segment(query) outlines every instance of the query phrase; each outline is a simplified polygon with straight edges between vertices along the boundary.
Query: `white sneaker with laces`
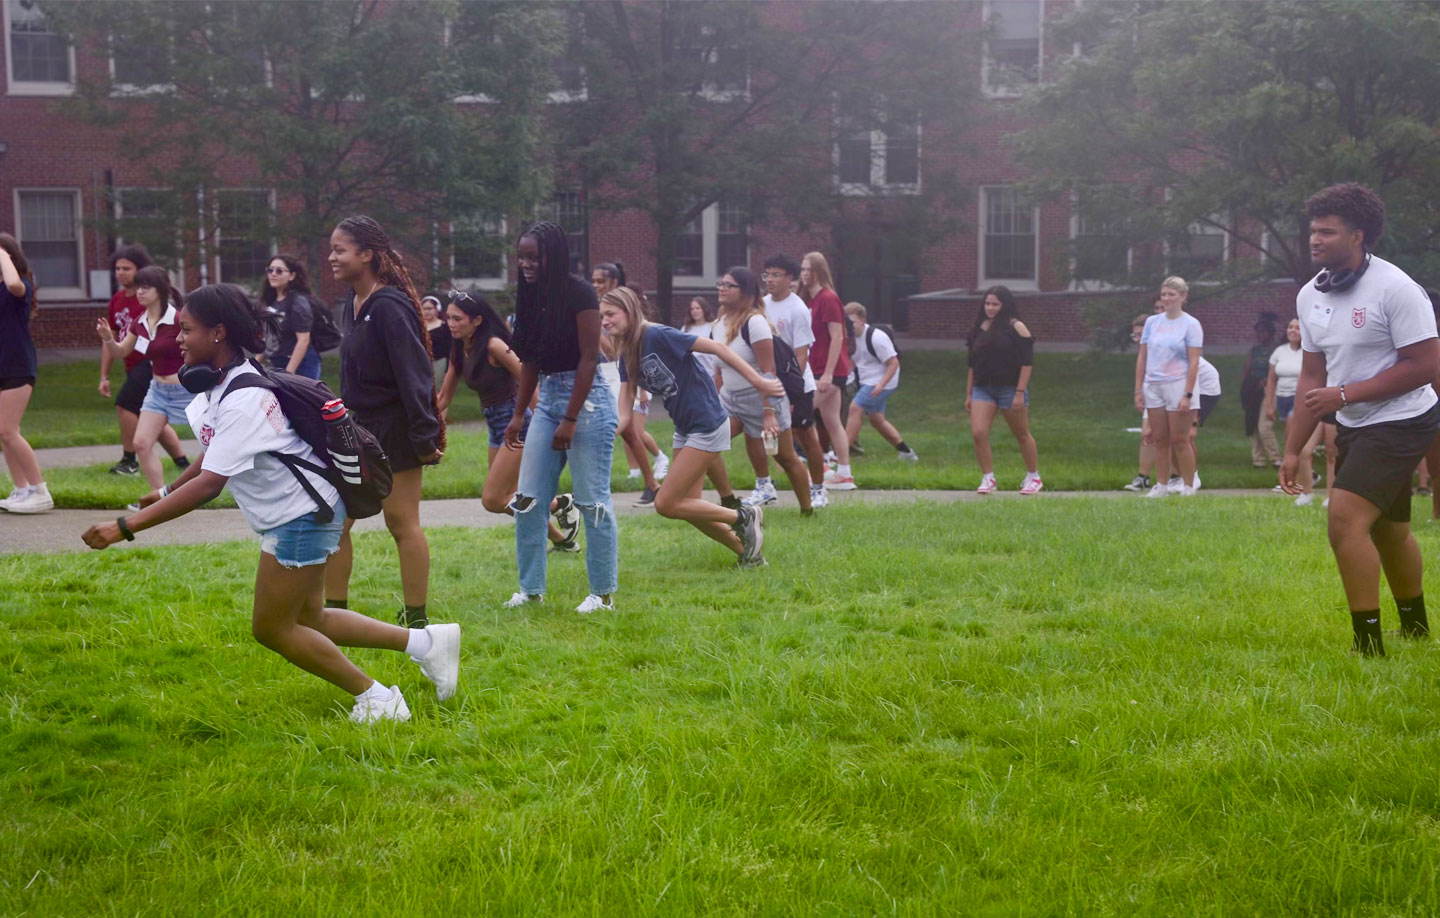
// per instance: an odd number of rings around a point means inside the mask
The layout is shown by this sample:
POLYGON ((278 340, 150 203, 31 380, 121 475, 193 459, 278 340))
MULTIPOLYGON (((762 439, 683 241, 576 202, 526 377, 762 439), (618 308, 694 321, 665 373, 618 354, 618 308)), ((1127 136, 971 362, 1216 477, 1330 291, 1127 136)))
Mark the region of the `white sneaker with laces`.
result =
POLYGON ((829 479, 825 482, 825 486, 830 490, 843 491, 849 491, 856 490, 858 486, 852 476, 841 476, 837 474, 833 479, 829 479))
POLYGON ((1197 470, 1193 475, 1193 490, 1198 491, 1202 488, 1201 478, 1197 470))
POLYGON ((15 514, 37 514, 54 509, 54 502, 45 483, 30 487, 29 493, 22 498, 9 502, 5 509, 9 512, 15 514))
POLYGON ((522 592, 515 592, 509 600, 502 604, 502 608, 517 608, 532 603, 539 603, 543 601, 543 594, 535 594, 533 595, 522 592))
POLYGON ((663 481, 668 473, 670 462, 669 457, 662 452, 653 460, 653 474, 657 481, 663 481))
POLYGON ((385 720, 404 722, 410 720, 410 711, 398 686, 391 686, 389 699, 377 700, 370 697, 357 698, 349 719, 356 724, 362 724, 385 720))
POLYGON ((1043 481, 1037 473, 1036 475, 1027 475, 1023 482, 1019 494, 1026 496, 1034 495, 1043 489, 1043 481))
POLYGON ((22 501, 29 493, 29 488, 17 488, 12 488, 12 492, 7 497, 0 501, 0 511, 8 511, 11 504, 22 501))
POLYGON ((1183 479, 1178 476, 1171 476, 1165 484, 1170 494, 1179 494, 1184 487, 1183 479))
POLYGON ((758 486, 746 497, 742 500, 742 504, 753 507, 760 506, 775 502, 779 497, 772 481, 764 486, 758 486))
POLYGON ((1182 486, 1180 493, 1180 496, 1187 497, 1191 497, 1195 496, 1198 490, 1196 487, 1190 486, 1182 486))
POLYGON ((988 494, 996 490, 997 486, 993 473, 983 475, 980 483, 976 490, 977 494, 988 494))
POLYGON ((429 625, 425 629, 432 641, 429 651, 423 658, 415 660, 422 672, 435 686, 438 700, 443 701, 454 695, 458 684, 461 631, 460 624, 450 623, 446 624, 429 625))
POLYGON ((1160 483, 1156 483, 1145 496, 1148 498, 1164 498, 1170 495, 1171 492, 1167 484, 1160 483))
POLYGON ((597 611, 614 611, 613 598, 607 599, 595 594, 590 594, 581 604, 576 607, 575 612, 582 614, 588 614, 597 611))
POLYGON ((828 493, 823 485, 821 486, 812 485, 810 490, 811 504, 812 508, 824 508, 829 506, 828 493))
POLYGON ((904 451, 898 451, 898 456, 903 460, 914 462, 920 461, 918 455, 912 448, 904 451))

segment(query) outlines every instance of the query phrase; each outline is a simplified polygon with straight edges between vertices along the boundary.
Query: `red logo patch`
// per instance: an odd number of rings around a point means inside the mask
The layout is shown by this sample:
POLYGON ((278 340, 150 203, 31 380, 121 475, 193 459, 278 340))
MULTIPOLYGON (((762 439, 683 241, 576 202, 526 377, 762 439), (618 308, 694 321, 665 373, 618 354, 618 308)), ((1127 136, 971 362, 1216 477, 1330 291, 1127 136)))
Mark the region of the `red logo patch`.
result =
POLYGON ((208 424, 203 424, 199 432, 199 436, 203 446, 208 447, 214 434, 214 429, 208 424))
POLYGON ((1364 326, 1366 321, 1366 307, 1352 308, 1352 325, 1356 328, 1360 328, 1364 326))

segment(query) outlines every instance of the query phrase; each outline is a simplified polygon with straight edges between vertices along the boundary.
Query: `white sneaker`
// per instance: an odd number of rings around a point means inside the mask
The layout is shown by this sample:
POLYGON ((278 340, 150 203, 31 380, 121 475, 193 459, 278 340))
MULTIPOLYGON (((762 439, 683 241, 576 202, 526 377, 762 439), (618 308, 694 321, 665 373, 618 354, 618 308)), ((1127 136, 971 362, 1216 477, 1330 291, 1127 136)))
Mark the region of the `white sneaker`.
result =
POLYGON ((1202 488, 1201 478, 1197 470, 1193 476, 1193 490, 1198 491, 1202 488))
POLYGON ((669 457, 662 452, 653 460, 653 474, 657 481, 663 481, 668 473, 670 462, 669 457))
POLYGON ((543 601, 543 594, 535 594, 533 595, 522 592, 515 592, 509 600, 502 604, 502 608, 518 608, 533 603, 539 603, 543 601))
POLYGON ((838 461, 837 456, 833 450, 824 453, 823 460, 827 466, 834 466, 838 461))
POLYGON ((827 478, 825 485, 829 490, 844 491, 852 491, 858 489, 853 476, 841 476, 837 474, 832 478, 827 478))
POLYGON ((1300 507, 1312 505, 1314 495, 1312 491, 1311 493, 1303 493, 1295 498, 1294 505, 1300 507))
POLYGON ((775 502, 778 498, 778 494, 772 481, 763 487, 758 486, 741 502, 746 506, 761 506, 775 502))
POLYGON ((438 700, 443 702, 454 695, 458 683, 461 629, 459 624, 446 624, 430 625, 425 628, 432 641, 429 652, 422 659, 416 660, 422 672, 435 686, 438 700))
POLYGON ((912 449, 897 452, 900 459, 912 462, 918 462, 919 460, 918 454, 912 449))
POLYGON ((1169 496, 1171 492, 1167 484, 1156 483, 1145 496, 1148 498, 1163 498, 1169 496))
POLYGON ((1180 496, 1187 497, 1192 497, 1197 494, 1198 488, 1191 486, 1182 486, 1180 493, 1180 496))
POLYGON ((22 501, 29 493, 29 488, 17 488, 12 488, 12 492, 5 498, 0 500, 0 511, 8 511, 10 504, 22 501))
POLYGON ((1276 493, 1284 493, 1284 489, 1282 485, 1276 484, 1271 490, 1276 493))
POLYGON ((641 469, 636 468, 628 469, 627 479, 638 479, 642 477, 641 469))
POLYGON ((1166 487, 1169 493, 1174 494, 1180 494, 1184 487, 1183 479, 1178 476, 1172 476, 1166 483, 1166 487))
POLYGON ((5 508, 8 512, 16 514, 37 514, 54 509, 54 502, 46 485, 43 483, 31 488, 28 494, 22 498, 9 502, 5 508))
POLYGON ((812 485, 810 490, 811 506, 816 509, 828 507, 828 493, 825 487, 812 485))
POLYGON ((613 599, 605 599, 598 595, 591 594, 574 610, 578 613, 587 614, 597 611, 614 611, 613 599))
POLYGON ((996 490, 997 485, 993 474, 987 474, 982 476, 982 480, 976 490, 977 494, 988 494, 996 490))
POLYGON ((410 720, 410 712, 398 686, 391 686, 390 697, 385 700, 377 700, 370 698, 357 699, 350 715, 350 720, 358 725, 384 720, 403 722, 410 720))

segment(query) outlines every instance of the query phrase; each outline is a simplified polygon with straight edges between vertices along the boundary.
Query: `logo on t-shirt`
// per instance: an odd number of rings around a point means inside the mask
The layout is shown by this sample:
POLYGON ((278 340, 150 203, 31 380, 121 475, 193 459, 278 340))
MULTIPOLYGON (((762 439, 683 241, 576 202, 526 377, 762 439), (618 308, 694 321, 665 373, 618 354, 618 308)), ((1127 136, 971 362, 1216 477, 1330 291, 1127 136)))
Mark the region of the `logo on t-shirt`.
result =
POLYGON ((641 362, 641 369, 644 387, 654 395, 664 399, 669 398, 678 392, 678 383, 674 375, 657 354, 652 353, 645 356, 641 362))
POLYGON ((1361 328, 1365 325, 1366 319, 1366 307, 1356 307, 1352 309, 1352 316, 1351 320, 1354 328, 1361 328))
POLYGON ((287 421, 279 405, 278 400, 272 393, 266 393, 263 405, 267 421, 276 433, 283 433, 286 427, 287 421))
POLYGON ((199 437, 203 446, 208 447, 214 435, 214 429, 208 424, 203 424, 199 431, 199 437))

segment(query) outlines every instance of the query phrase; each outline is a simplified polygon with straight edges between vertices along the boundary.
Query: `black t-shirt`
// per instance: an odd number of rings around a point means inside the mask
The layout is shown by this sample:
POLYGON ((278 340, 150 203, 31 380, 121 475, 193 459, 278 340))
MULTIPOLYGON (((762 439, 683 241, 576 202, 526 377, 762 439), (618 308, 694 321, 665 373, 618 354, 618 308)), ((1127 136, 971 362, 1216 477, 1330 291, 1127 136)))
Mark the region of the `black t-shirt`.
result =
POLYGON ((29 328, 32 308, 29 299, 33 288, 29 281, 22 279, 27 291, 27 296, 17 297, 0 282, 0 378, 33 377, 37 375, 35 350, 29 328))
POLYGON ((428 330, 433 358, 437 361, 445 359, 451 354, 453 340, 447 324, 442 323, 436 328, 428 330))
POLYGON ((1014 386, 1018 384, 1021 368, 1033 364, 1033 338, 1020 336, 1011 324, 999 329, 992 328, 978 332, 968 350, 969 364, 974 373, 974 386, 1014 386))
POLYGON ((598 310, 598 297, 590 282, 570 274, 564 301, 559 304, 542 303, 538 308, 528 307, 516 313, 515 322, 517 343, 525 323, 536 322, 543 328, 551 328, 547 313, 552 308, 563 309, 568 321, 558 323, 558 340, 551 342, 544 355, 516 350, 523 362, 537 362, 541 373, 571 372, 577 369, 580 358, 579 338, 575 318, 578 313, 588 310, 598 310))
POLYGON ((291 292, 266 308, 268 313, 277 316, 279 323, 279 331, 266 328, 266 360, 272 367, 284 369, 294 352, 298 333, 312 333, 314 322, 314 308, 306 294, 291 292))

